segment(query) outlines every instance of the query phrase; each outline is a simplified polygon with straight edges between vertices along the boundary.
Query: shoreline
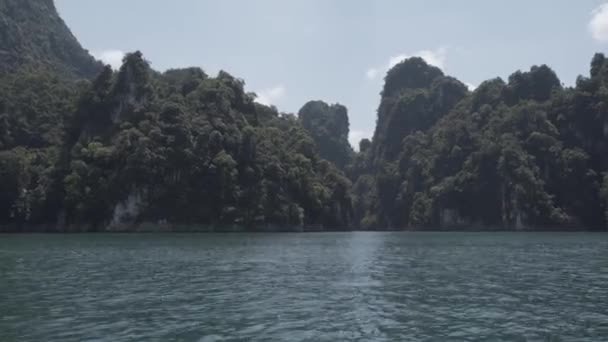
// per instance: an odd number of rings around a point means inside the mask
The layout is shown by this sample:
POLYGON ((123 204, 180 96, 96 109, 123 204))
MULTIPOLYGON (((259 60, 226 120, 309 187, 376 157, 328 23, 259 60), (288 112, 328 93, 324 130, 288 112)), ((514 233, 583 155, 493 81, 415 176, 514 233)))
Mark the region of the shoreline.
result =
POLYGON ((464 226, 440 227, 409 227, 400 229, 388 228, 373 229, 369 228, 351 228, 347 229, 335 228, 328 228, 317 225, 309 226, 266 225, 260 226, 224 225, 194 224, 171 224, 143 223, 141 224, 113 226, 98 228, 85 224, 79 226, 71 225, 61 229, 55 224, 27 225, 18 226, 14 225, 6 226, 0 225, 0 234, 144 234, 157 233, 161 234, 180 233, 207 234, 217 233, 221 234, 240 233, 325 233, 348 232, 427 232, 431 233, 450 232, 472 233, 477 232, 499 233, 510 232, 531 233, 535 232, 552 233, 575 232, 608 232, 608 230, 588 227, 564 226, 540 227, 504 227, 472 225, 468 227, 464 226))

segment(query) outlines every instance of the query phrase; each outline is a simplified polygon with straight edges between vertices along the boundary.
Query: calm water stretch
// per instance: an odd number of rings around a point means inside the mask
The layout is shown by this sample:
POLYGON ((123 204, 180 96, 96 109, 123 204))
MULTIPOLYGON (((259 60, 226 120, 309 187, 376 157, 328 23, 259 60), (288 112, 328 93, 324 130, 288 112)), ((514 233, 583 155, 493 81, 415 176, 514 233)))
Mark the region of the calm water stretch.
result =
POLYGON ((575 233, 328 233, 324 234, 144 235, 0 235, 0 341, 383 341, 608 341, 608 235, 575 233))

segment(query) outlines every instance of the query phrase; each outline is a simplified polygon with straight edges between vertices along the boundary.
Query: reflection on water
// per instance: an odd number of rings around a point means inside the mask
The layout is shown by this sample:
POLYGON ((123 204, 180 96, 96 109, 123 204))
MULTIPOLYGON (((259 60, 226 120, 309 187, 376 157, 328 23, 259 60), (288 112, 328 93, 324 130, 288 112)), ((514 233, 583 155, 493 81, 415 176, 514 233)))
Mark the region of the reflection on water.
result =
POLYGON ((442 341, 493 340, 602 341, 608 338, 608 235, 597 234, 421 233, 329 233, 325 234, 142 235, 0 236, 0 341, 74 341, 89 340, 112 341, 152 340, 163 341, 338 341, 349 340, 372 341, 421 340, 442 341))

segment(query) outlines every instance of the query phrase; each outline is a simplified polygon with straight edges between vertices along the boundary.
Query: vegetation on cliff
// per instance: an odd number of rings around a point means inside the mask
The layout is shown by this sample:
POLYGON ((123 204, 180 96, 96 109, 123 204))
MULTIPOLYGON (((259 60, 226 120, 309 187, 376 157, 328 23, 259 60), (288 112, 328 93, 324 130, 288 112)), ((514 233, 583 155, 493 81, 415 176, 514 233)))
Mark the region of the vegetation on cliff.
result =
POLYGON ((213 79, 199 69, 171 70, 161 74, 153 71, 139 52, 127 55, 120 71, 114 72, 107 66, 93 82, 73 87, 49 76, 32 76, 16 75, 31 91, 24 94, 29 99, 16 98, 5 92, 2 136, 3 150, 0 154, 0 163, 4 187, 0 218, 3 223, 14 227, 61 221, 60 227, 84 227, 95 230, 147 222, 160 222, 255 226, 271 224, 291 226, 317 225, 339 229, 351 225, 350 181, 332 164, 318 156, 315 143, 293 115, 277 113, 275 109, 254 103, 254 96, 244 92, 244 82, 222 71, 213 79), (30 108, 32 102, 41 108, 30 108))
POLYGON ((608 117, 606 113, 608 74, 608 63, 603 55, 599 54, 593 58, 590 77, 579 77, 575 88, 563 88, 555 73, 545 65, 532 67, 529 71, 512 73, 507 82, 500 79, 486 81, 471 93, 459 82, 417 58, 404 61, 389 71, 378 111, 378 124, 371 146, 362 151, 356 168, 355 197, 367 212, 360 221, 365 228, 379 228, 472 226, 522 229, 526 228, 587 227, 604 230, 606 223, 606 189, 608 117))
POLYGON ((54 72, 59 76, 72 79, 95 77, 103 66, 84 50, 56 11, 54 0, 1 0, 0 5, 0 75, 12 72, 17 68, 21 68, 30 70, 41 69, 54 72))
POLYGON ((321 101, 310 101, 301 108, 298 114, 299 120, 302 125, 314 140, 316 144, 321 157, 333 163, 342 170, 351 162, 354 152, 348 140, 349 130, 349 122, 347 108, 339 104, 330 105, 321 101))
POLYGON ((497 78, 483 83, 474 91, 419 58, 406 59, 387 72, 377 115, 377 126, 372 140, 362 140, 356 153, 348 143, 349 123, 347 107, 316 101, 307 102, 295 116, 255 102, 255 94, 246 92, 244 81, 222 71, 212 78, 199 68, 169 70, 162 73, 153 70, 140 52, 128 54, 118 72, 100 65, 78 43, 58 15, 51 0, 22 1, 8 0, 0 2, 0 217, 0 230, 42 229, 51 231, 125 229, 144 223, 237 226, 253 229, 272 226, 326 229, 421 229, 486 227, 516 229, 570 227, 578 229, 606 229, 608 207, 608 62, 602 53, 593 57, 589 76, 579 78, 574 87, 564 88, 555 73, 545 64, 512 74, 506 81, 497 78))

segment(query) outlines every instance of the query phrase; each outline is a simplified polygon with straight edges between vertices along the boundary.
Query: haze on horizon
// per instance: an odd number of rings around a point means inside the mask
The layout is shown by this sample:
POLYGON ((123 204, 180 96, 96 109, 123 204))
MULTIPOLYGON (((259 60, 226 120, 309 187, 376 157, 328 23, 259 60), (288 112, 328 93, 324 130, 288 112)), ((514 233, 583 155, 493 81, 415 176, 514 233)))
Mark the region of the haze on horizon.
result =
POLYGON ((565 85, 572 85, 578 75, 587 73, 589 57, 596 52, 605 52, 608 39, 608 4, 597 0, 570 1, 566 0, 529 2, 521 0, 499 3, 474 0, 463 3, 419 0, 406 2, 394 0, 380 2, 303 0, 284 2, 278 0, 242 1, 182 0, 178 5, 164 1, 104 1, 56 0, 59 12, 80 42, 98 58, 116 67, 125 52, 140 50, 157 70, 198 65, 211 75, 223 69, 247 82, 247 90, 257 92, 259 102, 276 105, 281 111, 296 113, 305 102, 318 99, 333 103, 338 102, 348 107, 351 129, 350 141, 355 147, 360 139, 373 134, 379 97, 384 75, 390 66, 409 56, 419 56, 473 88, 485 80, 496 77, 506 78, 517 69, 526 70, 534 64, 546 64, 553 68, 565 85))

